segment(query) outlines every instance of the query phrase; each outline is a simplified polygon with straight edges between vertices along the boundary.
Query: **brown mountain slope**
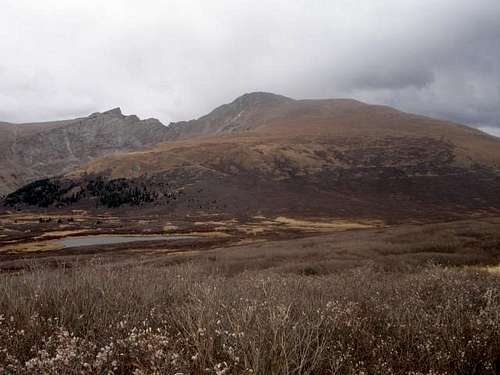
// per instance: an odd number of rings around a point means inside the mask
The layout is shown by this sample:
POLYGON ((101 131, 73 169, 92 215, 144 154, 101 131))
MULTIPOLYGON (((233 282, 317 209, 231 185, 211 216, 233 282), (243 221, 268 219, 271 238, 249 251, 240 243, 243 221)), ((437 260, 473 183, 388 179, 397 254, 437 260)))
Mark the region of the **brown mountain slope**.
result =
POLYGON ((193 135, 193 139, 167 143, 148 151, 116 155, 96 160, 75 173, 108 173, 115 178, 124 177, 137 177, 187 166, 223 172, 227 169, 246 171, 255 174, 273 174, 278 178, 294 175, 313 175, 329 168, 351 168, 355 166, 376 169, 392 167, 401 169, 412 175, 410 168, 422 167, 421 173, 428 173, 439 165, 454 168, 466 169, 479 166, 497 171, 500 166, 500 140, 468 127, 401 112, 388 107, 367 105, 357 101, 344 99, 330 100, 303 100, 297 101, 269 94, 256 93, 246 95, 200 119, 184 125, 190 129, 200 125, 199 133, 213 133, 209 136, 194 138, 195 132, 190 130, 181 134, 180 139, 193 135), (241 102, 250 103, 246 106, 241 106, 241 102), (279 163, 290 164, 287 168, 279 163), (220 116, 222 111, 227 117, 220 116))
MULTIPOLYGON (((71 195, 71 204, 116 206, 147 203, 146 207, 163 210, 171 214, 204 213, 266 214, 296 213, 313 215, 366 216, 371 217, 449 215, 500 210, 500 140, 468 127, 404 113, 391 108, 364 104, 353 100, 293 100, 269 94, 257 93, 246 95, 198 120, 201 128, 197 134, 193 129, 183 133, 192 136, 208 133, 212 135, 162 144, 150 150, 108 156, 97 159, 65 176, 49 183, 57 185, 58 194, 43 204, 66 204, 71 195)), ((9 203, 36 202, 37 194, 45 191, 43 186, 30 186, 11 196, 9 203)), ((190 129, 196 128, 196 121, 184 125, 190 129)))

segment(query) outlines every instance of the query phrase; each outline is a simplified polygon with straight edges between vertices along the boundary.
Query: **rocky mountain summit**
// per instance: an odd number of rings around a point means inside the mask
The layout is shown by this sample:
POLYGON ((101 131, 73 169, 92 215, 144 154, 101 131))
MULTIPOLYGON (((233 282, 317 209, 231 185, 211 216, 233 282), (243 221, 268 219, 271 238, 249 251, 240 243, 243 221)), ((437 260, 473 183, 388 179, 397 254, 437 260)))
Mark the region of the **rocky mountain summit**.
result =
POLYGON ((287 111, 295 101, 293 99, 270 93, 258 92, 244 94, 230 103, 219 106, 208 114, 198 119, 189 121, 184 121, 170 124, 171 136, 172 140, 188 139, 189 138, 221 133, 230 133, 251 130, 267 121, 278 117, 287 111))

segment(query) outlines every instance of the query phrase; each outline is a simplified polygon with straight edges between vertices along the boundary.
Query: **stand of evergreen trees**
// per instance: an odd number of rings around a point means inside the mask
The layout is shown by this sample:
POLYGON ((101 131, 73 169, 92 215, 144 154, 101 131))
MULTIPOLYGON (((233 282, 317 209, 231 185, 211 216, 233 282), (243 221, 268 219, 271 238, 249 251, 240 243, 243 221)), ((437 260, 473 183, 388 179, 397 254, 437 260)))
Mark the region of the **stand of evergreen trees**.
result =
POLYGON ((39 180, 29 184, 13 193, 9 194, 5 199, 5 204, 12 207, 22 205, 26 205, 42 207, 71 205, 85 199, 91 199, 95 200, 97 206, 101 205, 110 208, 115 208, 125 205, 140 205, 156 201, 159 197, 159 193, 149 187, 143 182, 134 181, 123 179, 107 180, 101 177, 97 177, 76 182, 72 180, 48 179, 39 180))
POLYGON ((42 179, 29 184, 10 194, 5 199, 5 204, 8 206, 16 206, 20 204, 43 207, 47 207, 57 203, 62 204, 66 204, 70 203, 76 198, 72 196, 66 198, 66 194, 76 185, 72 182, 68 181, 60 182, 53 179, 42 179))

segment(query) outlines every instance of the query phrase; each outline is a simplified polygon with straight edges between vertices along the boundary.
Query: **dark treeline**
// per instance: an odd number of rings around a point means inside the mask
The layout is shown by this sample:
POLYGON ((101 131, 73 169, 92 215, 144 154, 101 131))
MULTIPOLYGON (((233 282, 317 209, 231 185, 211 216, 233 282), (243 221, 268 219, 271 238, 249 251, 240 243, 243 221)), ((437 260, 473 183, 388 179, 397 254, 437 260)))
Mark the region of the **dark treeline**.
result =
POLYGON ((110 208, 115 208, 125 205, 140 205, 153 202, 164 196, 169 198, 177 193, 164 189, 159 191, 143 182, 123 179, 107 180, 101 177, 97 177, 78 182, 71 180, 49 179, 44 179, 36 181, 8 195, 5 199, 5 205, 12 207, 22 205, 36 206, 40 207, 59 206, 66 206, 88 199, 95 201, 97 207, 102 206, 110 208))

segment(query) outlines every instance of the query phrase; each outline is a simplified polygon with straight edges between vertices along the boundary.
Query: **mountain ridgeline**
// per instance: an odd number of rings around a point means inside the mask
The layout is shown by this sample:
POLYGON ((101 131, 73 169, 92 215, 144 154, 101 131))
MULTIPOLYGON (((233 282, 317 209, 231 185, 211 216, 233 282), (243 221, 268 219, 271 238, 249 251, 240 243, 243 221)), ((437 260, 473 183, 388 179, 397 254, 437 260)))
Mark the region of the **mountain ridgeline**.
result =
POLYGON ((62 174, 97 157, 120 151, 130 151, 152 146, 169 138, 165 126, 155 119, 141 120, 136 116, 124 116, 118 108, 106 112, 93 114, 84 118, 46 123, 18 124, 0 123, 0 193, 6 193, 34 180, 62 174))
POLYGON ((154 118, 141 120, 135 115, 126 116, 117 108, 101 113, 94 113, 86 117, 52 122, 16 124, 0 122, 0 195, 9 193, 32 181, 63 174, 98 157, 115 153, 146 149, 160 143, 212 134, 243 130, 253 126, 266 116, 268 112, 276 111, 277 106, 293 100, 284 97, 266 93, 244 95, 230 104, 221 106, 209 114, 197 120, 172 123, 167 127, 154 118))
MULTIPOLYGON (((201 214, 268 215, 293 214, 380 217, 449 216, 500 211, 500 139, 465 126, 402 112, 389 107, 369 105, 350 99, 296 100, 268 93, 253 93, 244 95, 196 120, 170 124, 167 128, 155 120, 140 120, 134 116, 124 116, 117 110, 67 122, 28 127, 17 135, 8 150, 19 150, 19 144, 23 143, 22 157, 1 160, 16 160, 24 175, 7 186, 44 176, 43 180, 31 183, 8 195, 4 203, 10 207, 40 206, 125 209, 131 206, 173 215, 201 214)), ((0 125, 1 129, 23 126, 0 125)))

